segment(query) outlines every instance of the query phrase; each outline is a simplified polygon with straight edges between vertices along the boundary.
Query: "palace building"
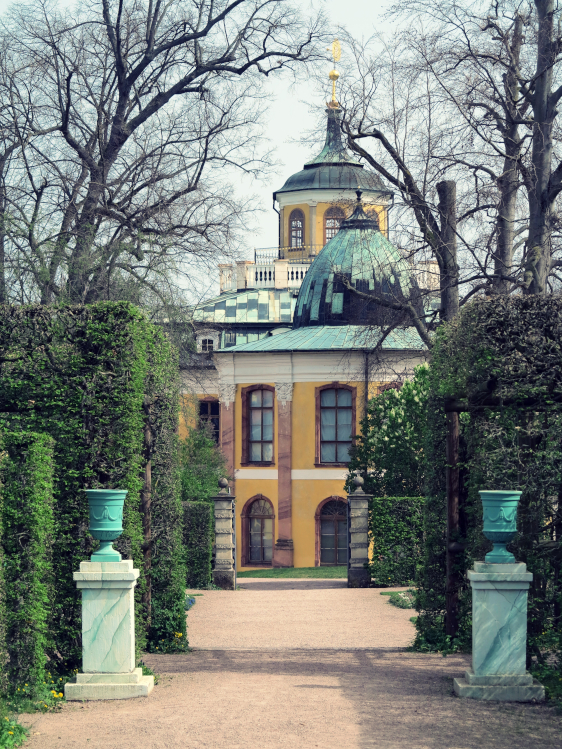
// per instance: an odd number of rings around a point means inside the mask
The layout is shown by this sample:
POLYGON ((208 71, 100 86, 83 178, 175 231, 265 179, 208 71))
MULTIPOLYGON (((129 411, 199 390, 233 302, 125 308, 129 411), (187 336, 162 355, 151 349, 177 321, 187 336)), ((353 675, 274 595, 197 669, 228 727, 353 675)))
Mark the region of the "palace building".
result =
POLYGON ((390 384, 406 379, 425 358, 425 349, 415 330, 402 318, 404 314, 355 295, 352 289, 391 299, 409 299, 424 313, 419 290, 435 288, 439 281, 433 266, 415 267, 388 241, 389 210, 393 196, 377 176, 351 157, 343 145, 339 123, 341 111, 334 99, 328 106, 326 141, 321 153, 273 194, 278 206, 279 248, 256 251, 254 260, 220 266, 220 295, 198 306, 194 313, 199 352, 184 373, 186 391, 198 394, 200 418, 211 421, 229 466, 236 503, 237 569, 267 566, 306 567, 347 563, 347 509, 344 488, 350 449, 368 400, 390 384))

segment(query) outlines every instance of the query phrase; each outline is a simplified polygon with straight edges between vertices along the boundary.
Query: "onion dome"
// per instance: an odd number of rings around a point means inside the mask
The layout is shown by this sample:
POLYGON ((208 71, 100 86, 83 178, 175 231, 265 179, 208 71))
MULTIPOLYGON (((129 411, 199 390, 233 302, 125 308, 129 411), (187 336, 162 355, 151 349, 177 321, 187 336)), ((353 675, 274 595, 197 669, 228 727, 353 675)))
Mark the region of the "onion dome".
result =
POLYGON ((342 142, 340 123, 341 109, 336 106, 327 108, 327 129, 325 145, 319 155, 305 164, 303 170, 289 177, 281 189, 275 192, 273 198, 277 201, 280 194, 315 189, 360 190, 365 193, 391 197, 392 192, 385 187, 382 181, 376 173, 365 169, 363 165, 352 157, 345 148, 342 142))
POLYGON ((299 291, 293 323, 293 329, 309 326, 344 325, 392 325, 411 324, 403 311, 389 308, 353 294, 344 284, 344 279, 357 290, 392 302, 409 300, 422 312, 419 300, 419 293, 408 263, 394 246, 380 231, 376 212, 366 214, 360 201, 361 192, 357 191, 358 201, 354 211, 350 217, 343 221, 339 231, 326 245, 311 264, 299 291))

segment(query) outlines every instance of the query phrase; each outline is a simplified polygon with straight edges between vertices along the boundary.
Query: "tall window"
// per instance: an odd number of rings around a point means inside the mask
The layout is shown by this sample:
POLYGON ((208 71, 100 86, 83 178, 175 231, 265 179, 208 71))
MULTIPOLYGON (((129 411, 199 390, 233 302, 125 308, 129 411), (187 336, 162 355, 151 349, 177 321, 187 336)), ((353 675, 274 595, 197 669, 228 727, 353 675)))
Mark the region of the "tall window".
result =
POLYGON ((353 401, 351 389, 340 387, 338 388, 320 389, 320 422, 319 426, 320 458, 320 463, 345 463, 349 461, 349 450, 352 443, 353 401))
POLYGON ((347 565, 348 557, 347 510, 347 504, 337 498, 324 504, 321 510, 319 519, 320 525, 320 565, 347 565))
POLYGON ((211 428, 213 437, 215 442, 219 443, 219 428, 220 424, 219 419, 219 411, 220 407, 218 401, 199 401, 199 416, 201 424, 205 424, 209 423, 211 428))
POLYGON ((289 219, 290 241, 290 248, 299 248, 304 246, 304 231, 305 223, 304 214, 300 209, 296 209, 291 212, 289 219))
POLYGON ((271 564, 272 559, 273 541, 273 510, 271 505, 267 499, 258 499, 250 506, 248 527, 249 537, 248 541, 249 555, 248 563, 252 564, 271 564))
POLYGON ((213 339, 206 338, 202 340, 201 345, 202 352, 212 352, 214 349, 214 343, 213 339))
POLYGON ((324 244, 325 244, 336 235, 345 217, 344 211, 340 208, 336 206, 331 206, 324 214, 324 244))
POLYGON ((273 444, 274 440, 274 387, 267 385, 257 385, 242 389, 242 464, 254 463, 269 464, 274 462, 273 444))

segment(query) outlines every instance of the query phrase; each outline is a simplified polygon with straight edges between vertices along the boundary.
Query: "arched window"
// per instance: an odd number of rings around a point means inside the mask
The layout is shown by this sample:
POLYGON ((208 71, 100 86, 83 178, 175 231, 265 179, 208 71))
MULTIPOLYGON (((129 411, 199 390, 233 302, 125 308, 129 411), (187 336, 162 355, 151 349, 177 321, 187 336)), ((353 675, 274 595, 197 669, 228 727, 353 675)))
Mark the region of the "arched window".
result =
POLYGON ((336 206, 331 206, 324 214, 324 245, 337 234, 342 222, 345 218, 345 214, 343 210, 336 206))
POLYGON ((300 209, 296 209, 291 212, 289 219, 290 243, 290 248, 299 248, 304 246, 304 239, 305 221, 304 214, 300 209))
POLYGON ((346 565, 348 561, 347 505, 345 501, 337 497, 332 497, 320 504, 316 514, 317 528, 317 564, 323 565, 346 565))
POLYGON ((242 528, 242 565, 271 565, 272 561, 274 532, 274 512, 272 504, 263 494, 257 494, 248 501, 241 512, 242 528))
POLYGON ((205 338, 206 339, 202 339, 201 346, 201 348, 202 352, 212 352, 214 349, 214 343, 213 339, 205 338))
POLYGON ((355 389, 335 382, 334 384, 317 388, 317 411, 316 415, 317 425, 317 463, 331 463, 346 464, 349 460, 349 450, 352 444, 355 416, 355 389))

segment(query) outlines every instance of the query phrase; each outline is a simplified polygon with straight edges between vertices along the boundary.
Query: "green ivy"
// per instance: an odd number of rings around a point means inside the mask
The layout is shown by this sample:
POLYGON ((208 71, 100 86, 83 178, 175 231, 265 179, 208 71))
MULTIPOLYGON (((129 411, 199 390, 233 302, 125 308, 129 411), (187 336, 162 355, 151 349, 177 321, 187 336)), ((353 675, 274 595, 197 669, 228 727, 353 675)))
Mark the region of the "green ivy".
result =
POLYGON ((411 584, 415 578, 423 544, 422 529, 424 497, 372 497, 369 503, 369 530, 371 553, 370 571, 373 582, 378 586, 401 586, 411 584))
POLYGON ((214 538, 214 515, 212 505, 208 502, 184 502, 184 546, 186 555, 187 587, 194 589, 205 589, 211 582, 211 573, 212 545, 214 538))
POLYGON ((14 691, 19 687, 41 684, 46 678, 47 653, 53 650, 51 623, 51 603, 54 593, 52 552, 54 531, 53 494, 53 439, 47 435, 28 433, 5 433, 3 437, 4 459, 2 465, 2 496, 1 500, 3 571, 5 587, 5 602, 4 607, 6 642, 8 661, 5 667, 10 691, 14 691))
POLYGON ((460 531, 456 540, 465 546, 465 552, 457 556, 457 571, 460 594, 460 631, 456 642, 447 645, 470 648, 470 589, 464 573, 492 547, 482 533, 482 510, 479 489, 519 489, 522 493, 518 513, 518 533, 510 547, 517 560, 525 563, 534 576, 529 592, 528 645, 528 667, 547 667, 562 671, 562 512, 562 330, 562 300, 555 297, 520 296, 479 299, 465 307, 457 319, 439 329, 432 354, 426 456, 425 552, 418 579, 418 647, 426 649, 444 644, 446 491, 445 398, 464 400, 469 410, 460 417, 460 531), (496 408, 483 407, 494 397, 496 408))
POLYGON ((148 629, 151 619, 159 633, 168 625, 171 636, 182 628, 183 582, 185 575, 181 545, 181 512, 177 471, 178 371, 174 350, 164 333, 149 322, 140 310, 126 302, 104 302, 82 307, 3 307, 0 313, 0 430, 47 433, 54 439, 55 480, 54 485, 54 554, 57 576, 52 605, 52 638, 55 646, 48 654, 57 670, 67 673, 81 664, 81 603, 72 575, 96 546, 88 531, 88 509, 84 488, 119 488, 128 490, 124 511, 124 532, 115 545, 126 558, 132 559, 141 572, 135 592, 137 648, 143 650, 151 633, 148 629), (146 547, 140 499, 145 466, 150 458, 153 464, 152 537, 146 547), (145 429, 147 425, 155 435, 151 456, 145 451, 145 429))

